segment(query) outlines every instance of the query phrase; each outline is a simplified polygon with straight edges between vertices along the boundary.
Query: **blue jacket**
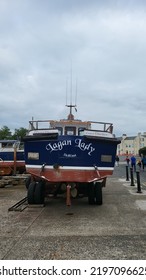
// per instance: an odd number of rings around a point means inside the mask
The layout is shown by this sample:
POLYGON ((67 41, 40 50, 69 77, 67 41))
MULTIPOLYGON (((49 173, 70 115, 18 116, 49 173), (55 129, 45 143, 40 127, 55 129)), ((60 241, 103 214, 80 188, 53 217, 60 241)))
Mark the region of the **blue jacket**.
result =
POLYGON ((146 164, 146 157, 143 157, 141 161, 145 166, 146 164))
POLYGON ((131 158, 131 162, 132 164, 136 164, 136 159, 133 155, 131 158))

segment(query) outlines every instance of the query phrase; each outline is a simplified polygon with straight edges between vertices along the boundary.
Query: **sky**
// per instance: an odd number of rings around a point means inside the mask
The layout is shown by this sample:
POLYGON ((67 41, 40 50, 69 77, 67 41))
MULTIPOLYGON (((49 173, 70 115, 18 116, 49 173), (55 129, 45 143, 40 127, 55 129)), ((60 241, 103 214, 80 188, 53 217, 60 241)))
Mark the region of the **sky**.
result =
POLYGON ((0 129, 5 125, 12 131, 21 127, 28 128, 29 119, 57 119, 66 118, 69 112, 65 104, 77 104, 77 112, 73 111, 75 118, 85 121, 113 122, 115 135, 119 137, 123 134, 133 136, 146 131, 146 0, 40 0, 0 0, 0 129))

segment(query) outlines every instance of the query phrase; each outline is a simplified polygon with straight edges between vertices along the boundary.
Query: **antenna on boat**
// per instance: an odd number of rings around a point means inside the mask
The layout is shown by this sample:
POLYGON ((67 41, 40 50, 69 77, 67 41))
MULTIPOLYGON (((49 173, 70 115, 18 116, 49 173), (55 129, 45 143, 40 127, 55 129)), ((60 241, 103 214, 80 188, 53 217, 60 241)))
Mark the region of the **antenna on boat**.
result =
POLYGON ((77 107, 76 103, 77 95, 75 98, 75 104, 72 104, 72 100, 71 99, 70 104, 67 104, 67 101, 66 103, 66 107, 70 108, 70 112, 68 116, 68 119, 73 120, 74 118, 74 116, 72 112, 72 108, 74 108, 77 113, 77 108, 75 107, 77 107))
MULTIPOLYGON (((77 103, 77 77, 76 80, 76 88, 75 99, 75 103, 76 105, 77 103)), ((75 106, 75 110, 77 113, 77 107, 76 109, 77 106, 78 105, 75 106)))
POLYGON ((70 100, 72 106, 72 61, 71 64, 71 75, 70 88, 70 100))
POLYGON ((66 77, 66 106, 67 104, 67 98, 68 86, 68 79, 66 77))
POLYGON ((72 77, 72 62, 71 62, 70 77, 70 102, 69 104, 67 99, 68 95, 68 79, 66 79, 66 107, 69 107, 70 108, 70 112, 68 116, 69 121, 70 120, 73 120, 74 118, 74 116, 72 112, 72 108, 75 108, 76 113, 77 111, 76 107, 77 107, 76 103, 77 99, 77 78, 76 81, 75 96, 75 103, 74 105, 72 101, 72 97, 73 89, 72 91, 73 86, 72 77))

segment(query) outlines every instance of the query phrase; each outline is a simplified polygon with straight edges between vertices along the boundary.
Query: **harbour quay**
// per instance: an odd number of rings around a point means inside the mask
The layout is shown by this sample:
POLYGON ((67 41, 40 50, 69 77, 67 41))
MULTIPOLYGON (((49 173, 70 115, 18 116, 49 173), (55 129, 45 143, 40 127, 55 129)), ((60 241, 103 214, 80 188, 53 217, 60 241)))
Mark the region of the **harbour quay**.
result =
POLYGON ((0 213, 1 217, 0 230, 0 260, 34 260, 38 259, 43 260, 84 260, 107 259, 116 260, 121 259, 125 260, 146 259, 146 188, 146 171, 142 172, 141 179, 142 193, 137 193, 136 177, 134 173, 134 179, 135 185, 131 186, 130 181, 126 182, 125 165, 122 164, 115 168, 113 175, 107 179, 106 187, 103 188, 103 205, 89 205, 87 198, 80 197, 72 200, 70 208, 65 205, 65 197, 61 196, 53 197, 47 197, 45 200, 45 205, 27 205, 26 200, 22 208, 12 209, 10 208, 26 197, 26 189, 24 181, 16 185, 9 184, 0 189, 0 213))

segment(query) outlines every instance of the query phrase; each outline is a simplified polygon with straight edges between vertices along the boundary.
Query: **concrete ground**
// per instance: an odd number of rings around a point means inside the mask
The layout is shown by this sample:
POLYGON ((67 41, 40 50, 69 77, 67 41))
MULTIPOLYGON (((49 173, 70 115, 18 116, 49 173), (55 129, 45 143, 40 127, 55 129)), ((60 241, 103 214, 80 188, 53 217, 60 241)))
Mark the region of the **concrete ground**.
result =
POLYGON ((88 205, 87 198, 80 198, 72 200, 72 206, 69 208, 65 206, 65 199, 60 197, 47 199, 45 207, 27 207, 22 211, 8 211, 8 209, 19 200, 26 196, 26 190, 24 185, 9 185, 4 188, 0 188, 0 214, 1 218, 0 229, 0 260, 34 260, 38 259, 45 260, 78 260, 109 259, 113 260, 128 259, 146 259, 146 190, 142 189, 142 193, 137 193, 136 186, 131 186, 126 180, 120 171, 123 167, 120 166, 116 168, 112 177, 108 178, 106 188, 103 188, 103 206, 96 206, 88 205))

